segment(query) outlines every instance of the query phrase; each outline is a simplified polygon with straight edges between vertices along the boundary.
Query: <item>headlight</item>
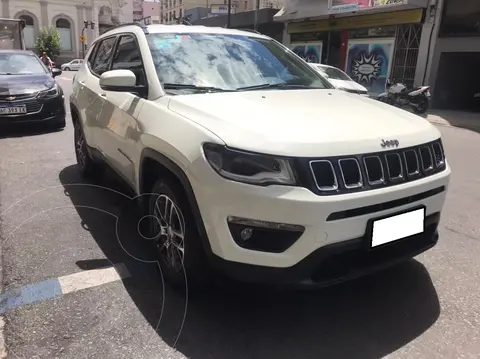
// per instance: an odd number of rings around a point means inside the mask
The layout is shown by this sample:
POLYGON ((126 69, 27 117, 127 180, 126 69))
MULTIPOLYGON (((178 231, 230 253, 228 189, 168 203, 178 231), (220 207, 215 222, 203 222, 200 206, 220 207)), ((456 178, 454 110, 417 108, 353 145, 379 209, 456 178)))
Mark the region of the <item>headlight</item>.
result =
POLYGON ((53 87, 48 90, 39 92, 40 93, 36 96, 39 98, 49 98, 56 97, 58 94, 59 93, 58 86, 56 83, 53 87))
POLYGON ((288 185, 295 185, 296 182, 293 170, 289 160, 266 155, 248 153, 237 150, 233 150, 217 144, 206 143, 203 147, 206 158, 213 169, 223 177, 232 180, 245 183, 257 185, 279 184, 288 185))

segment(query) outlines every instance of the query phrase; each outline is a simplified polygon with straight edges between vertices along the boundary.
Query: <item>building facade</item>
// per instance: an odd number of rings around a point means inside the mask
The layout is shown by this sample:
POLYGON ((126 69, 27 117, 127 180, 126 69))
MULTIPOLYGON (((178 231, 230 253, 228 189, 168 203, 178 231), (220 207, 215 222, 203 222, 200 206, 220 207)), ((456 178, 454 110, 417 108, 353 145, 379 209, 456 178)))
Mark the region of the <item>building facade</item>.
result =
POLYGON ((432 3, 429 19, 425 23, 422 35, 421 58, 417 67, 417 73, 418 83, 425 83, 432 86, 433 100, 433 107, 438 108, 480 111, 480 0, 437 0, 432 3))
POLYGON ((0 17, 7 18, 21 18, 25 20, 26 24, 24 31, 27 48, 34 49, 35 41, 40 29, 54 25, 59 31, 61 42, 61 51, 56 63, 63 63, 75 58, 82 57, 83 47, 80 38, 83 32, 86 38, 86 47, 101 33, 115 24, 132 21, 133 7, 132 0, 57 0, 53 1, 33 0, 1 0, 0 17), (84 29, 84 21, 94 22, 94 29, 84 29))
POLYGON ((287 0, 281 11, 275 15, 275 20, 286 23, 283 39, 283 43, 308 61, 329 64, 345 70, 352 78, 366 87, 373 96, 383 92, 388 78, 403 82, 410 86, 414 86, 421 40, 422 28, 430 0, 287 0))
POLYGON ((143 4, 144 0, 133 0, 133 21, 138 22, 142 21, 143 19, 143 4))
POLYGON ((161 4, 160 2, 148 1, 144 1, 142 5, 142 15, 145 23, 148 24, 160 24, 161 22, 161 4))

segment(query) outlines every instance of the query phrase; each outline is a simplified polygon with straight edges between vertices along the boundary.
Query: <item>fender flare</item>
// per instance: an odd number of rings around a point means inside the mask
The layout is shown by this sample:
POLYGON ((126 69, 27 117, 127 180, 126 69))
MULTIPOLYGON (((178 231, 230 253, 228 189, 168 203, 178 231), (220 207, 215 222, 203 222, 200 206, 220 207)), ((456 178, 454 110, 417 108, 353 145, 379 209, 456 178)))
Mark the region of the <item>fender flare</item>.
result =
POLYGON ((140 186, 139 191, 141 196, 143 190, 142 186, 143 180, 143 163, 148 158, 157 162, 169 170, 178 180, 181 183, 184 190, 198 230, 202 244, 206 254, 210 257, 213 253, 204 224, 193 189, 189 180, 186 174, 178 165, 165 155, 152 149, 147 148, 142 151, 140 159, 139 182, 140 186))

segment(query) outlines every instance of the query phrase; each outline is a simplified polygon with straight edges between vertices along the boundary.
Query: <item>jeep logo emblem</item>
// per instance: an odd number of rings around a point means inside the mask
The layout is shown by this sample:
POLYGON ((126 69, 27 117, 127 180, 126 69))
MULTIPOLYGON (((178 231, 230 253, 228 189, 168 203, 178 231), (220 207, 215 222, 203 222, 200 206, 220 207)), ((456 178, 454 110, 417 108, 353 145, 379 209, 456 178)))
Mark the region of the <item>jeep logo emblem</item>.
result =
POLYGON ((398 147, 399 145, 399 141, 395 139, 393 140, 386 140, 382 139, 381 146, 383 148, 398 147))

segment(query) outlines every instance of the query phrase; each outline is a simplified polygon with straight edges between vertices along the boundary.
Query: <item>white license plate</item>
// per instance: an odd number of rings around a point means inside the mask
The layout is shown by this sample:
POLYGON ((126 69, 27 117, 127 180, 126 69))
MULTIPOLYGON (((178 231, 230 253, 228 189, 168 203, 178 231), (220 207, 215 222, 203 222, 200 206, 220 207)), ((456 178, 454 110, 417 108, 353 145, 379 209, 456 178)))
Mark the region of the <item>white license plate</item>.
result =
POLYGON ((16 107, 0 107, 0 114, 6 115, 11 114, 22 114, 27 113, 27 110, 25 106, 18 106, 16 107))
POLYGON ((425 208, 421 208, 416 210, 374 221, 373 224, 372 231, 371 248, 376 247, 405 238, 425 232, 424 231, 425 208))

